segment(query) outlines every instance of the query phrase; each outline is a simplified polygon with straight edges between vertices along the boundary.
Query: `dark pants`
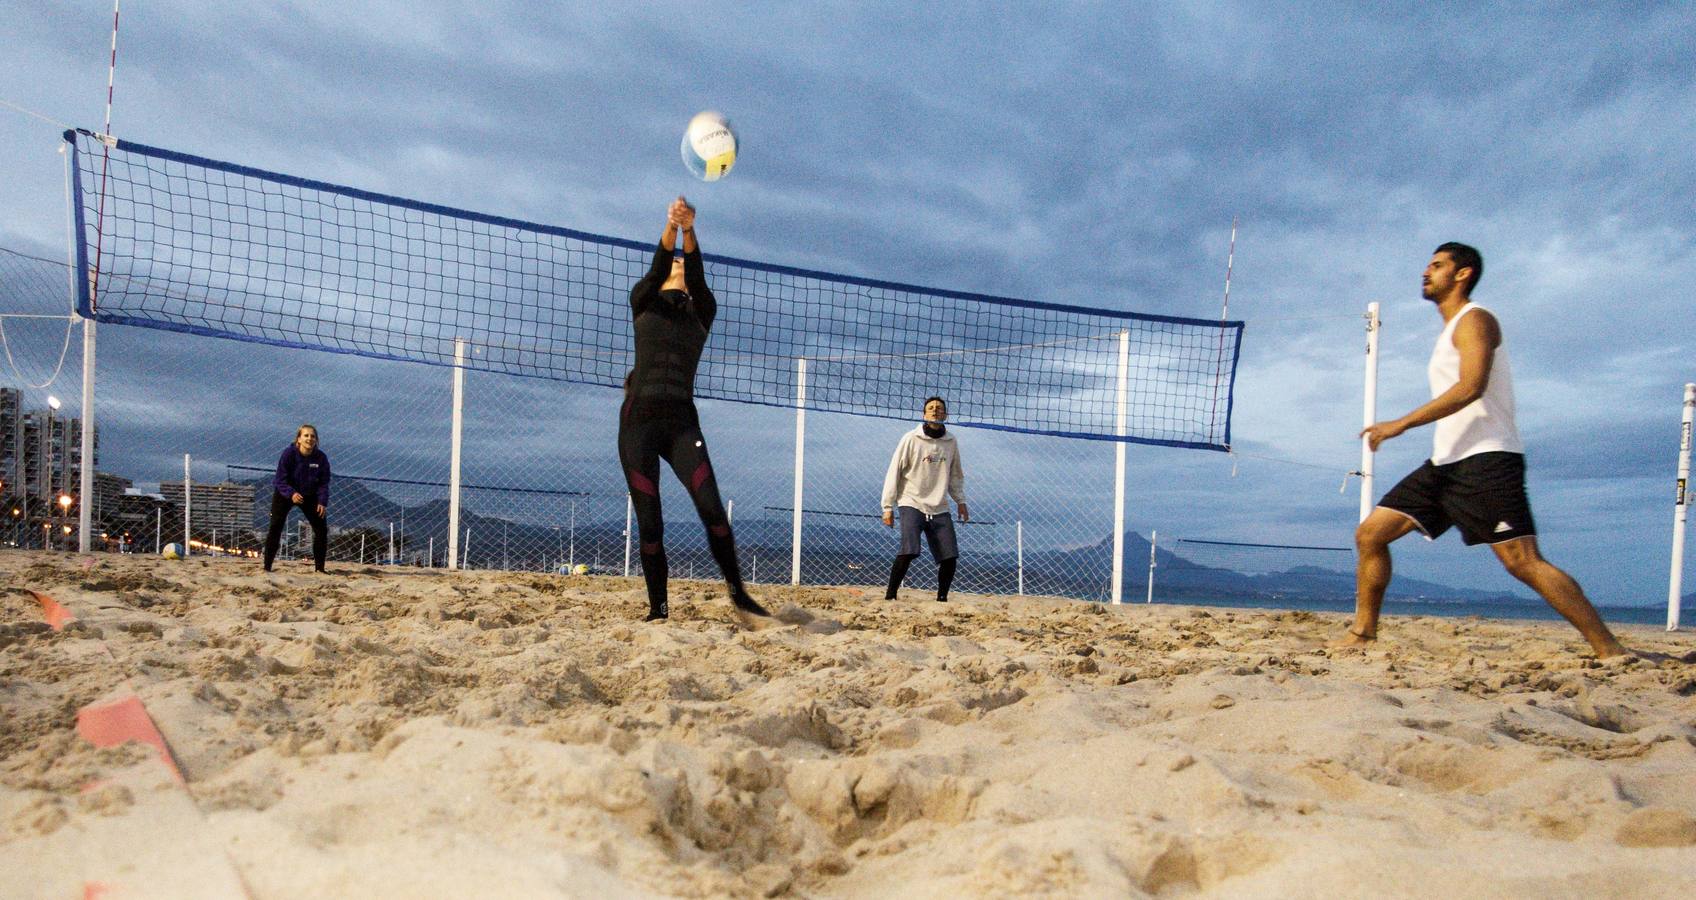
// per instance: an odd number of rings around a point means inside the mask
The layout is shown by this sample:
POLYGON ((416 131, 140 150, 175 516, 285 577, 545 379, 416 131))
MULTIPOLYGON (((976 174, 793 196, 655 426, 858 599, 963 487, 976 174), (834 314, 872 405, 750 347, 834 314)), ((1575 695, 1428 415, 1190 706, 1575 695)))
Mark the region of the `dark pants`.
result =
POLYGON ((686 488, 707 533, 709 547, 734 598, 740 603, 746 594, 737 559, 731 527, 717 485, 703 437, 692 409, 670 416, 633 416, 629 400, 622 409, 618 441, 619 456, 631 496, 640 543, 640 555, 652 614, 664 614, 667 609, 668 563, 663 543, 664 532, 658 483, 662 460, 667 463, 686 488))
POLYGON ((918 557, 920 546, 920 535, 923 534, 938 565, 938 601, 946 601, 956 569, 958 552, 956 535, 951 516, 946 512, 928 516, 914 507, 902 506, 897 511, 900 518, 901 538, 900 550, 893 563, 886 591, 886 600, 895 600, 910 565, 918 557))
MULTIPOLYGON (((264 547, 264 567, 268 572, 272 568, 291 509, 297 508, 290 499, 273 490, 269 528, 264 547)), ((313 503, 308 499, 298 507, 313 530, 313 553, 315 568, 320 571, 324 570, 327 553, 327 523, 325 517, 318 514, 313 503)))

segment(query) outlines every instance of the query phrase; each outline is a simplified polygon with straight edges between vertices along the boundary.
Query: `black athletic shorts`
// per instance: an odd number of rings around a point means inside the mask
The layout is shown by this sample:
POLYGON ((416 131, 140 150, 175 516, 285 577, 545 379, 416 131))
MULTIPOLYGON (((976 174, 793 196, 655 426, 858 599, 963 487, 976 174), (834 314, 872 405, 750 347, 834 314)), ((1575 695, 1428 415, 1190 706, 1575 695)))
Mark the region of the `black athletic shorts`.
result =
POLYGON ((1525 486, 1525 467, 1523 454, 1507 452, 1485 452, 1445 465, 1434 465, 1429 459, 1384 495, 1378 506, 1408 515, 1428 538, 1435 539, 1452 526, 1457 526, 1466 545, 1491 544, 1536 534, 1525 486))
POLYGON ((916 508, 901 505, 899 512, 901 540, 899 554, 904 555, 918 555, 920 551, 920 534, 925 535, 933 557, 937 562, 958 557, 957 542, 953 520, 948 512, 928 516, 916 508))

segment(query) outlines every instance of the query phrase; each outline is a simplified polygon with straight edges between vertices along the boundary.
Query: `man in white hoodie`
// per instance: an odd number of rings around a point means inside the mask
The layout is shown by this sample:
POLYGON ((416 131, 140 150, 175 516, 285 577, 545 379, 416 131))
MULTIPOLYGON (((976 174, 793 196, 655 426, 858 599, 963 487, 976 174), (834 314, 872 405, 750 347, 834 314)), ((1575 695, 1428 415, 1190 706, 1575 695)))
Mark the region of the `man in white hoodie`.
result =
POLYGON ((938 602, 945 602, 954 576, 958 552, 955 532, 946 497, 951 496, 958 506, 960 522, 970 522, 963 486, 964 477, 956 439, 946 431, 947 408, 944 399, 934 396, 925 400, 923 424, 902 437, 888 468, 882 494, 882 522, 893 528, 895 509, 899 506, 901 523, 901 543, 891 571, 885 599, 893 601, 911 563, 918 556, 921 531, 926 538, 938 567, 938 602))

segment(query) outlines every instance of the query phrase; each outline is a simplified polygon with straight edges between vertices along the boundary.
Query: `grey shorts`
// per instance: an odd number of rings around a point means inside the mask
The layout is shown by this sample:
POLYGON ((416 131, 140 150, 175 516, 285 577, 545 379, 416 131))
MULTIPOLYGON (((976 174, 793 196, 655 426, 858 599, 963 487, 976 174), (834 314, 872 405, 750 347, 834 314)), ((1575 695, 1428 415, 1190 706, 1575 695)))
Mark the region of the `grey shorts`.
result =
POLYGON ((901 540, 899 554, 917 556, 920 551, 920 537, 921 531, 927 540, 933 557, 937 562, 958 557, 956 536, 951 514, 945 512, 929 516, 915 508, 903 506, 899 507, 901 540))

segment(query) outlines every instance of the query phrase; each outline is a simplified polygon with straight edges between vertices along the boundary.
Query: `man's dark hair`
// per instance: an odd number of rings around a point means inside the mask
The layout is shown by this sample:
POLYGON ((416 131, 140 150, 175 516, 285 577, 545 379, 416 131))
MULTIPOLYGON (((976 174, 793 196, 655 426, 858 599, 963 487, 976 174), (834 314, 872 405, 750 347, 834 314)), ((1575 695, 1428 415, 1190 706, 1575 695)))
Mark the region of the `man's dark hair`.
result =
POLYGON ((1473 271, 1463 293, 1469 296, 1481 280, 1484 270, 1483 259, 1478 250, 1468 245, 1457 242, 1448 242, 1437 247, 1434 253, 1447 253, 1458 268, 1469 268, 1473 271))
POLYGON ((930 402, 935 401, 942 403, 946 412, 947 408, 947 403, 945 399, 939 396, 931 396, 926 399, 923 406, 928 406, 930 402))

